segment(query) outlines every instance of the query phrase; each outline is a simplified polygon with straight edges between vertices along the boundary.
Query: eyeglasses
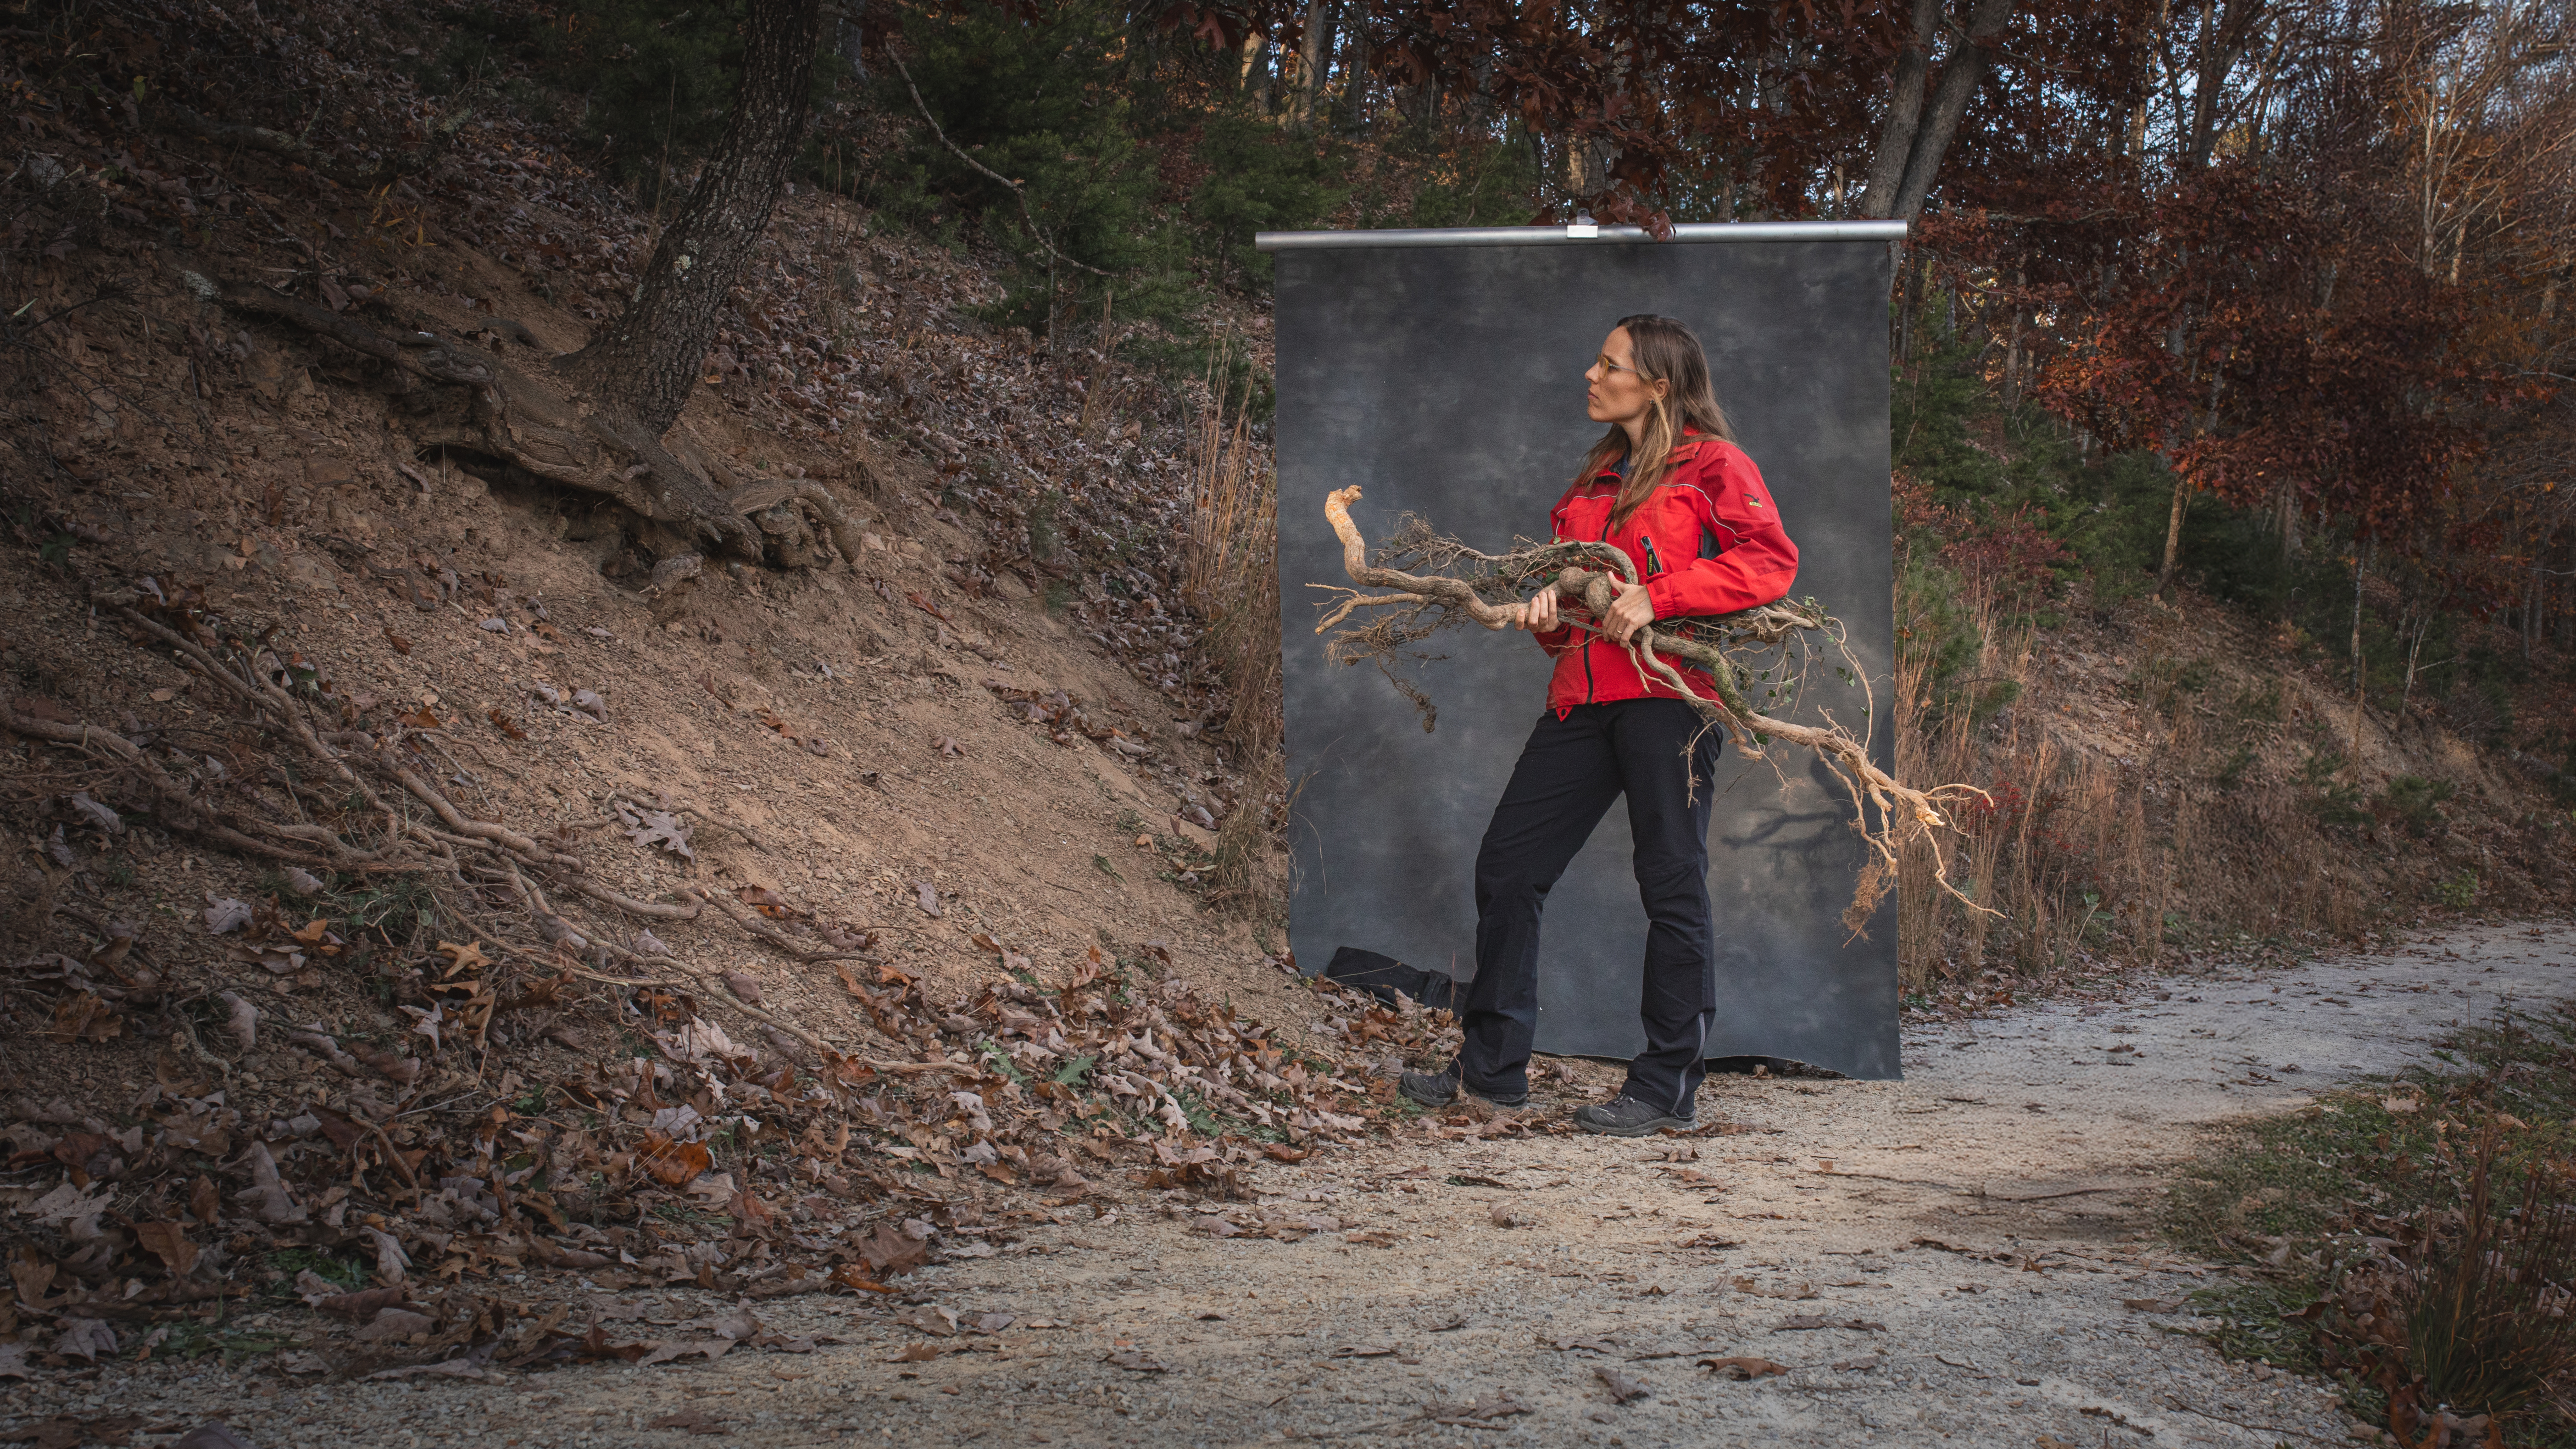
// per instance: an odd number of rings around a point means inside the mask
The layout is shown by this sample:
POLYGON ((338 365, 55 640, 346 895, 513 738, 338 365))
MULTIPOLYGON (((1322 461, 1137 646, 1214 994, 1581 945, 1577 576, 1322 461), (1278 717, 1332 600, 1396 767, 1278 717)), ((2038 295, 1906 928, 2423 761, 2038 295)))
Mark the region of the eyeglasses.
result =
POLYGON ((1596 365, 1606 373, 1615 372, 1626 372, 1643 378, 1644 374, 1638 369, 1632 366, 1614 361, 1606 353, 1596 356, 1596 365))

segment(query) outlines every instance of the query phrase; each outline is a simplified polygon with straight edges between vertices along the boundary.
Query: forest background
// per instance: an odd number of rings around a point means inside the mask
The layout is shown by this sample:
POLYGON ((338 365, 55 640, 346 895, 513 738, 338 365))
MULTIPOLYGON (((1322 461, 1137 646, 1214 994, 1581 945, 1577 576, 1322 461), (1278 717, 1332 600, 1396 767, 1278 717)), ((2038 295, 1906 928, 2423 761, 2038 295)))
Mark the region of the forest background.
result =
MULTIPOLYGON (((266 153, 316 188, 365 191, 399 230, 410 176, 494 116, 563 148, 594 187, 645 218, 642 277, 579 278, 562 253, 503 258, 597 329, 564 370, 618 396, 658 437, 704 370, 788 390, 853 346, 852 322, 761 360, 782 281, 749 277, 705 243, 690 295, 689 250, 710 206, 762 224, 779 186, 847 197, 876 234, 926 239, 991 274, 974 323, 1082 370, 1126 407, 1188 414, 1199 445, 1189 535, 1099 552, 1061 534, 1057 506, 952 463, 941 501, 1005 520, 1009 555, 1066 596, 1178 595, 1195 620, 1188 666, 1254 786, 1215 879, 1235 909, 1278 910, 1247 836, 1279 826, 1291 786, 1277 771, 1276 596, 1261 538, 1268 497, 1265 229, 1898 216, 1914 223, 1889 306, 1900 570, 1902 774, 1985 786, 1959 846, 1969 892, 2000 917, 1942 900, 1913 869, 1903 890, 1910 990, 2232 940, 2354 935, 2423 909, 2536 909, 2561 892, 2576 801, 2576 489, 2565 488, 2576 424, 2560 295, 2576 262, 2576 21, 2548 4, 2365 0, 1913 0, 1656 6, 1349 0, 1233 7, 593 0, 589 3, 311 8, 276 22, 327 53, 354 16, 396 56, 368 122, 259 75, 294 66, 220 7, 181 18, 148 4, 26 6, 24 71, 107 118, 266 153), (2121 721, 2087 724, 2049 699, 2088 680, 2113 696, 2121 721), (740 167, 752 96, 771 103, 767 169, 740 167)), ((748 533, 674 487, 636 509, 696 517, 722 543, 748 533)), ((678 479, 647 437, 609 493, 678 479)), ((12 239, 31 256, 61 241, 27 211, 12 239)), ((867 378, 888 411, 914 409, 911 381, 867 378)))

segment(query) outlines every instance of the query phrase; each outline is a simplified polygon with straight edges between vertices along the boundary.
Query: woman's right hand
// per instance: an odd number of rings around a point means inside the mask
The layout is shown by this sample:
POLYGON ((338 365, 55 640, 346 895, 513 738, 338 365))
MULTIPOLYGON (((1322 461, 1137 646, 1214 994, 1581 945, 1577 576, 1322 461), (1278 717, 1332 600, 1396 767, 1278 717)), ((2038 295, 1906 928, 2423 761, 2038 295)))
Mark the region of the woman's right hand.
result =
POLYGON ((1512 623, 1514 627, 1533 633, 1552 632, 1561 627, 1558 611, 1558 595, 1555 587, 1550 585, 1538 591, 1529 601, 1514 607, 1512 623))

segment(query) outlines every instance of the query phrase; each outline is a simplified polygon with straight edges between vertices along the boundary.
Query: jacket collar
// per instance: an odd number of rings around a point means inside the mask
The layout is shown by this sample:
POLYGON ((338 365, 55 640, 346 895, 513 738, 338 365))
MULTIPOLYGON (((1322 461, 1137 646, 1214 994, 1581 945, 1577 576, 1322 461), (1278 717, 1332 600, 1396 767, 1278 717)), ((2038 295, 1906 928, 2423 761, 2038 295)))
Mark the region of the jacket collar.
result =
MULTIPOLYGON (((1691 461, 1711 436, 1686 427, 1682 437, 1674 446, 1667 460, 1668 466, 1691 461)), ((1585 481, 1587 487, 1607 479, 1617 483, 1621 476, 1606 465, 1585 481)))

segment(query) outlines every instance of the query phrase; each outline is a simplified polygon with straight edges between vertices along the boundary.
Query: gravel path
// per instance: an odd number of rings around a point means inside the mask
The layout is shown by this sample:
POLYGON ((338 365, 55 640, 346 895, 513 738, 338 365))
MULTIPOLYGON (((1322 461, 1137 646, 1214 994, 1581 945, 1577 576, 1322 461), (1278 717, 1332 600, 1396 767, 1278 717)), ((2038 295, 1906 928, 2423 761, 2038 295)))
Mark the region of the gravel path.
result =
MULTIPOLYGON (((672 1415, 752 1444, 1239 1444, 1284 1441, 1626 1445, 2067 1444, 2342 1445, 2350 1427, 2319 1385, 2220 1361, 2167 1305, 2210 1276, 2149 1236, 2159 1186, 2208 1123, 2303 1106, 2311 1090, 2400 1067, 2448 1028, 2489 1018, 2499 1003, 2576 995, 2576 926, 2480 928, 2291 969, 2163 978, 2119 1001, 2054 1002, 1909 1032, 1904 1083, 1719 1078, 1702 1106, 1743 1130, 1686 1141, 1550 1137, 1399 1142, 1258 1174, 1272 1219, 1332 1218, 1298 1239, 1211 1236, 1202 1204, 1155 1195, 1102 1218, 1037 1225, 996 1257, 946 1264, 905 1280, 910 1300, 785 1299, 757 1310, 775 1330, 843 1339, 804 1356, 742 1348, 711 1364, 587 1368, 469 1382, 318 1384, 276 1364, 110 1367, 90 1381, 29 1384, 8 1415, 133 1413, 157 1428, 222 1416, 253 1445, 671 1446, 696 1440, 672 1415), (1697 1364, 1728 1357, 1757 1361, 1742 1382, 1697 1364)), ((723 1311, 707 1294, 623 1294, 631 1312, 667 1321, 723 1311)))

